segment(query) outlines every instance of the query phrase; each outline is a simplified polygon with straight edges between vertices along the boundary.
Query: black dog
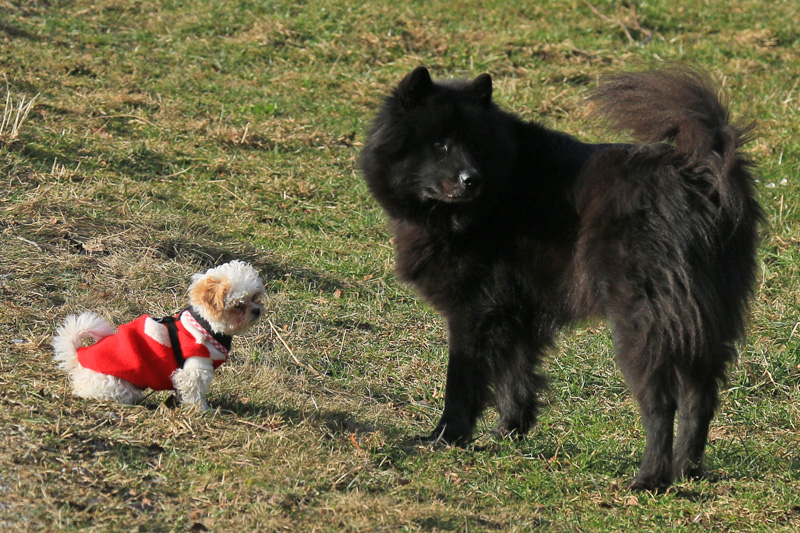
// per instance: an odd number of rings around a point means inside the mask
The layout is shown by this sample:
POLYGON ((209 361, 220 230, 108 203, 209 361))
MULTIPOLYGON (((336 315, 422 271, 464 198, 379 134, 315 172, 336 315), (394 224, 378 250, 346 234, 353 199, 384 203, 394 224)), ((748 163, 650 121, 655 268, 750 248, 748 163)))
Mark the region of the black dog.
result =
POLYGON ((703 75, 683 68, 616 76, 602 85, 592 98, 597 109, 621 127, 631 129, 643 144, 587 144, 500 110, 492 101, 492 80, 486 73, 470 81, 433 82, 426 68, 419 67, 402 80, 378 112, 360 161, 369 188, 390 218, 395 236, 398 278, 411 283, 447 319, 450 349, 443 416, 427 441, 468 442, 481 412, 492 398, 500 414, 499 434, 526 434, 537 418, 537 393, 544 382, 536 367, 559 328, 583 317, 604 313, 611 322, 618 363, 639 405, 647 439, 643 460, 632 489, 656 489, 668 486, 674 478, 699 475, 710 422, 718 403, 718 390, 743 332, 756 269, 757 226, 761 217, 747 163, 738 151, 745 132, 729 123, 726 110, 703 75), (673 447, 673 424, 677 412, 677 438, 673 447))

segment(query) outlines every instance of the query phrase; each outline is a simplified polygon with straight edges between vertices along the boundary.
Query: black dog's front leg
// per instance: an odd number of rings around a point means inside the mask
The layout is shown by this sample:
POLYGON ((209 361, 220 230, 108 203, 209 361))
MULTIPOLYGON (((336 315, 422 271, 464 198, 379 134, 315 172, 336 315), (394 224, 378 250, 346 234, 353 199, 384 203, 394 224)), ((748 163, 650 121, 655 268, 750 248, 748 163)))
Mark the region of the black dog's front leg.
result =
POLYGON ((430 435, 421 439, 424 442, 443 441, 450 444, 464 444, 470 440, 478 417, 484 409, 489 392, 490 374, 485 354, 481 352, 479 332, 471 321, 461 320, 449 320, 449 345, 450 350, 447 373, 444 411, 439 423, 430 435))

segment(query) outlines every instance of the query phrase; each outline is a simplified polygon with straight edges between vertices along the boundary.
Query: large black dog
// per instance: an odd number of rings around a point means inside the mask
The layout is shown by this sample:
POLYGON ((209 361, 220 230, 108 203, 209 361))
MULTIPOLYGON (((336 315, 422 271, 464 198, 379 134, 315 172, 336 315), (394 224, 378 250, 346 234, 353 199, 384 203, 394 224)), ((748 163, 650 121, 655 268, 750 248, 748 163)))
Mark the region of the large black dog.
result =
POLYGON ((470 81, 434 82, 422 66, 405 77, 386 100, 373 125, 360 160, 368 186, 389 217, 395 237, 398 277, 414 286, 447 320, 450 349, 443 416, 427 440, 460 443, 470 440, 477 418, 492 399, 499 412, 498 433, 524 435, 537 419, 537 394, 544 382, 536 367, 560 327, 587 316, 603 314, 610 320, 618 363, 639 405, 646 436, 644 456, 632 489, 657 489, 669 486, 675 477, 699 476, 709 425, 718 404, 718 390, 742 337, 756 270, 757 226, 761 217, 746 159, 739 153, 744 131, 729 122, 727 112, 703 74, 680 68, 615 76, 601 85, 592 98, 596 110, 621 128, 632 130, 642 144, 587 144, 501 110, 492 102, 492 81, 486 73, 470 81), (677 413, 677 437, 673 446, 673 425, 677 413))

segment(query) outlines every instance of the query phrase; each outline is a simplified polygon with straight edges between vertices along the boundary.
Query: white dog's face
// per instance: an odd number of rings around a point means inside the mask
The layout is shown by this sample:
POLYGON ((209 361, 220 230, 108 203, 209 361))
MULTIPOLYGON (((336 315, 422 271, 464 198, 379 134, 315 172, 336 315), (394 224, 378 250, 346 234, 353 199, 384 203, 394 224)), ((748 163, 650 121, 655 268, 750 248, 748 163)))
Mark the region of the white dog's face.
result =
POLYGON ((260 318, 265 309, 261 301, 265 294, 264 285, 256 270, 248 264, 237 260, 209 270, 204 274, 195 274, 189 290, 190 303, 203 318, 208 321, 214 332, 229 335, 236 335, 244 332, 260 318))

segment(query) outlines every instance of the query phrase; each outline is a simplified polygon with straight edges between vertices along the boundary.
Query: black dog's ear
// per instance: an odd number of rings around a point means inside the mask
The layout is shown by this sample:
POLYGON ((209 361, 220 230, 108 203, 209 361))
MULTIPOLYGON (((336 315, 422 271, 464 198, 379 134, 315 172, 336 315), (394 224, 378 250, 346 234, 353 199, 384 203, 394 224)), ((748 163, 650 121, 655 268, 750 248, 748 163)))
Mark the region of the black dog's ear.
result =
POLYGON ((397 87, 395 94, 397 100, 402 107, 412 107, 420 104, 432 92, 434 85, 428 70, 425 67, 421 66, 415 69, 402 80, 397 87))
POLYGON ((470 84, 470 89, 478 99, 481 105, 488 106, 491 101, 492 93, 492 83, 491 76, 485 73, 476 77, 470 84))

